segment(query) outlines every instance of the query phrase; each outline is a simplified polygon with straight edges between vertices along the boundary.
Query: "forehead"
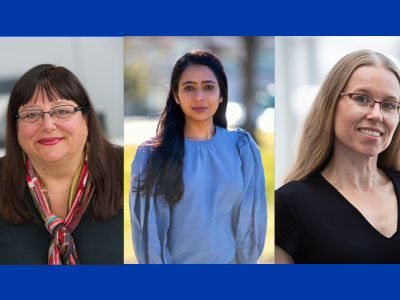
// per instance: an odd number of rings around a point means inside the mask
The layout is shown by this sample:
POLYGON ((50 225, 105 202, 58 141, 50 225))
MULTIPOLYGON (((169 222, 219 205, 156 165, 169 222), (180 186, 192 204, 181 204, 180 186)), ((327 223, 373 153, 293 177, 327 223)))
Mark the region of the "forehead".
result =
POLYGON ((399 80, 395 74, 385 68, 381 67, 363 66, 356 69, 350 77, 347 83, 345 88, 347 92, 356 92, 362 90, 370 91, 372 93, 379 93, 384 95, 400 97, 400 85, 399 80))
POLYGON ((72 105, 77 106, 77 103, 72 100, 66 99, 64 99, 56 94, 52 94, 51 96, 46 93, 38 92, 36 91, 31 98, 26 104, 23 104, 19 107, 18 111, 20 111, 28 109, 42 109, 40 110, 51 108, 56 106, 65 105, 72 105))
POLYGON ((183 72, 180 79, 180 83, 182 83, 186 81, 202 81, 211 80, 217 82, 217 80, 212 69, 207 66, 203 65, 196 64, 192 64, 187 67, 183 72))

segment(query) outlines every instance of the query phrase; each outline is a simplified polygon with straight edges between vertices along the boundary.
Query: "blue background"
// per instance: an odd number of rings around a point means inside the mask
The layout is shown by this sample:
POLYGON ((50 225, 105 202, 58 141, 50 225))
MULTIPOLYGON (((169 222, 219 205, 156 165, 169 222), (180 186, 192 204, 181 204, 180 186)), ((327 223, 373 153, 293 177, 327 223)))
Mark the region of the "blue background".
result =
POLYGON ((334 2, 318 1, 263 1, 259 0, 233 1, 222 0, 210 1, 129 1, 125 0, 103 1, 79 1, 75 0, 63 2, 51 1, 15 1, 5 0, 1 2, 0 35, 15 36, 121 36, 136 35, 299 35, 399 35, 398 10, 399 4, 394 1, 349 1, 339 0, 334 2))
MULTIPOLYGON (((0 36, 111 36, 146 35, 400 35, 398 4, 382 1, 377 2, 365 1, 361 2, 339 1, 333 2, 311 1, 305 2, 273 1, 258 1, 248 0, 239 2, 217 1, 149 1, 145 2, 133 1, 72 1, 66 2, 44 1, 3 1, 0 5, 0 36)), ((28 298, 73 298, 154 299, 267 299, 305 298, 320 299, 353 298, 375 298, 398 297, 394 290, 398 286, 400 266, 394 265, 298 265, 290 266, 264 265, 158 266, 125 265, 121 266, 96 266, 60 267, 38 266, 0 266, 1 300, 9 297, 28 298)))

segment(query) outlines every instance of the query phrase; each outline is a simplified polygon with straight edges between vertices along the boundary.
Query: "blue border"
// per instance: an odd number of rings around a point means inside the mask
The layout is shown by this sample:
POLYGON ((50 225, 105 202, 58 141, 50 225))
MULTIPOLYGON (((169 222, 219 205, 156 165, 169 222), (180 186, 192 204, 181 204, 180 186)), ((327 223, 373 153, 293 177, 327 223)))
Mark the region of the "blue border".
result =
MULTIPOLYGON (((398 3, 364 1, 359 3, 340 0, 333 2, 311 1, 306 2, 260 1, 249 0, 239 2, 221 1, 198 1, 194 2, 182 1, 108 1, 68 1, 63 2, 49 1, 8 1, 1 2, 0 35, 5 36, 115 36, 138 35, 400 35, 398 3)), ((123 266, 80 266, 76 267, 20 266, 0 266, 0 281, 3 288, 2 297, 56 298, 63 297, 81 298, 140 299, 263 299, 310 298, 315 299, 368 298, 383 299, 397 295, 392 288, 397 286, 399 265, 319 265, 277 266, 273 265, 231 266, 143 266, 127 265, 123 266)))
POLYGON ((5 36, 108 36, 155 35, 276 35, 399 35, 398 12, 399 3, 394 1, 347 1, 341 0, 329 2, 317 1, 272 1, 250 0, 233 2, 225 0, 207 1, 130 1, 124 0, 106 1, 79 1, 75 0, 64 2, 48 1, 16 1, 6 0, 1 3, 0 35, 5 36))
POLYGON ((136 265, 119 266, 2 266, 2 298, 8 296, 35 299, 69 297, 73 299, 205 299, 303 299, 384 299, 395 296, 393 287, 397 287, 398 279, 397 272, 399 268, 393 265, 376 266, 312 265, 285 266, 275 265, 207 266, 203 265, 193 266, 176 265, 172 266, 136 265))

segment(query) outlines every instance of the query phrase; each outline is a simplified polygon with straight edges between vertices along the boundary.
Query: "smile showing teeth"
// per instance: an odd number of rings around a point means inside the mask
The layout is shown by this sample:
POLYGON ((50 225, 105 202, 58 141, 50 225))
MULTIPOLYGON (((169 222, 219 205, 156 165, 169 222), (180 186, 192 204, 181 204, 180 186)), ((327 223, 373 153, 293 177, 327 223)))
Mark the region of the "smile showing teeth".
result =
POLYGON ((381 136, 382 134, 378 132, 370 130, 360 129, 359 130, 359 131, 365 134, 372 136, 381 136))

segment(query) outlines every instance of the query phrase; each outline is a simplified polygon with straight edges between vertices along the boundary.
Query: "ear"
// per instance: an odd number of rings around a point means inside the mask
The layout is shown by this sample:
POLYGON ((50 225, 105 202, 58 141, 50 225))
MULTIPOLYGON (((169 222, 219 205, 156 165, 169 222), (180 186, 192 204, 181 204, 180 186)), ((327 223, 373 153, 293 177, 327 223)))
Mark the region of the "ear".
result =
POLYGON ((177 95, 176 95, 174 91, 173 95, 174 95, 175 102, 179 105, 179 99, 177 95))
MULTIPOLYGON (((88 135, 89 135, 89 118, 86 114, 84 117, 86 123, 88 135)), ((87 138, 88 140, 88 137, 87 138)))

